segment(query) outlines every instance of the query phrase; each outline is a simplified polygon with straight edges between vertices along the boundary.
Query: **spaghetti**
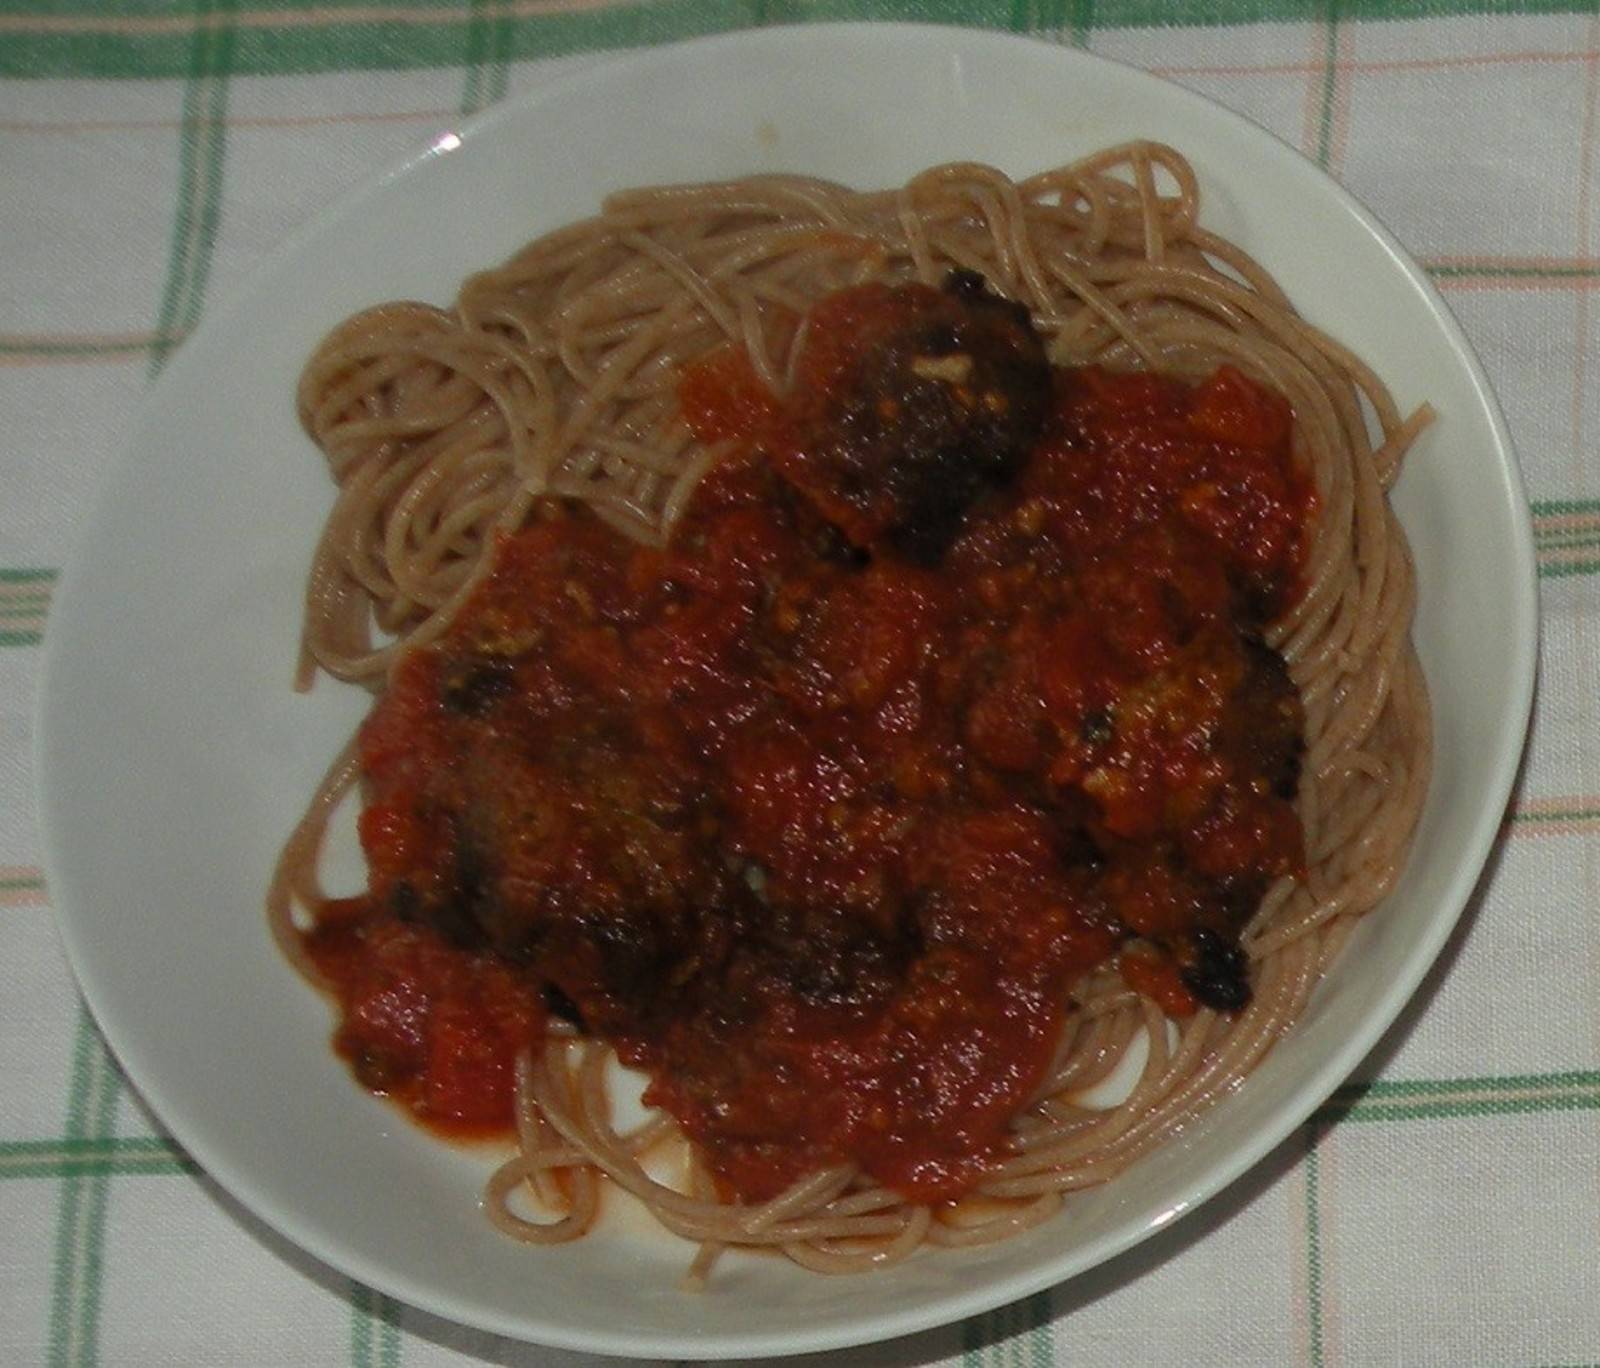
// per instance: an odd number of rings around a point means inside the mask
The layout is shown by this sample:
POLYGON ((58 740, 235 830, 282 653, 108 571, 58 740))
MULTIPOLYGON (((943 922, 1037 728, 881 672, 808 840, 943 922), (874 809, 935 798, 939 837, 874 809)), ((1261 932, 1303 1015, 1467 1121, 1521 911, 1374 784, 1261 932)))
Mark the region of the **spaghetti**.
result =
MULTIPOLYGON (((690 1278, 701 1281, 723 1248, 772 1247, 817 1272, 847 1272, 894 1263, 925 1244, 964 1245, 1000 1238, 1052 1216, 1068 1193, 1114 1176, 1240 1082, 1292 1022, 1358 919, 1385 897, 1398 875, 1426 792, 1431 747, 1426 692, 1409 636, 1414 590, 1409 552, 1385 496, 1429 410, 1402 417, 1382 383, 1357 357, 1299 317, 1277 284, 1241 250, 1201 228, 1195 174, 1172 148, 1136 142, 1018 182, 977 164, 937 166, 895 191, 865 194, 793 176, 619 193, 597 218, 552 232, 464 286, 454 310, 397 302, 354 316, 322 342, 300 381, 300 417, 326 455, 339 491, 310 572, 299 684, 320 669, 380 692, 419 650, 443 639, 491 574, 497 550, 557 499, 578 504, 636 543, 667 546, 698 485, 738 442, 684 416, 683 376, 721 351, 742 356, 762 391, 782 397, 796 389, 816 302, 865 283, 937 285, 952 273, 979 273, 1000 296, 1024 304, 1053 364, 1199 380, 1226 366, 1286 399, 1294 414, 1293 460, 1316 494, 1297 595, 1262 630, 1287 667, 1304 711, 1304 755, 1296 805, 1304 841, 1304 876, 1279 878, 1261 899, 1241 937, 1253 987, 1248 1006, 1233 1012, 1203 1006, 1176 1023, 1108 966, 1076 981, 1051 1062, 1011 1121, 1007 1141, 960 1200, 919 1200, 847 1163, 811 1171, 766 1200, 736 1200, 697 1154, 682 1181, 663 1182, 661 1157, 676 1128, 660 1114, 634 1131, 618 1130, 606 1081, 610 1047, 559 1025, 516 1065, 517 1154, 490 1179, 485 1204, 494 1225, 519 1240, 553 1244, 590 1229, 607 1182, 635 1195, 666 1228, 700 1245, 690 1278), (1109 1109, 1082 1101, 1142 1035, 1148 1052, 1131 1093, 1109 1109)), ((355 743, 333 765, 286 846, 267 901, 277 943, 306 977, 328 986, 306 935, 330 909, 316 870, 328 816, 362 776, 355 743)))

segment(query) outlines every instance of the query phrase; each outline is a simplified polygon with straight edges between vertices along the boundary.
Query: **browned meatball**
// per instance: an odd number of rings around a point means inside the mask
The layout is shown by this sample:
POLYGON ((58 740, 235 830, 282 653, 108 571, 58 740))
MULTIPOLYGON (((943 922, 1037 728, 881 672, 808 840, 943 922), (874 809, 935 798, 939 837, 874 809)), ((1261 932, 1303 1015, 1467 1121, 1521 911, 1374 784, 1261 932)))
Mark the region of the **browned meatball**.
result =
POLYGON ((1024 307, 988 292, 981 274, 954 270, 941 291, 924 286, 867 286, 833 295, 812 317, 810 338, 801 361, 797 419, 789 448, 778 455, 783 474, 856 546, 889 547, 918 562, 937 563, 976 498, 1015 475, 1043 430, 1052 384, 1044 348, 1024 307))

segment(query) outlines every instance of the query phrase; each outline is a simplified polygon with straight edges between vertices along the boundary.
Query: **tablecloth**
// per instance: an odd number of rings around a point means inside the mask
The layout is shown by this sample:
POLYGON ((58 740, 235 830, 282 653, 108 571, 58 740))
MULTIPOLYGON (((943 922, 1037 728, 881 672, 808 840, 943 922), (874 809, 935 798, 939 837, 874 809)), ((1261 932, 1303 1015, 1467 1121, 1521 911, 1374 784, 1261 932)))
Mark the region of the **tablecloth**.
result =
POLYGON ((1373 1364, 1548 1365, 1600 1361, 1600 671, 1600 345, 1596 122, 1600 104, 1600 15, 1588 4, 1407 0, 681 0, 612 5, 600 0, 121 0, 0 0, 0 1362, 8 1364, 514 1365, 598 1362, 461 1329, 381 1296, 304 1257, 232 1203, 158 1126, 102 1046, 58 946, 40 864, 31 715, 54 582, 143 391, 213 300, 238 285, 269 249, 347 186, 472 112, 614 50, 746 26, 844 18, 927 19, 1018 30, 1148 68, 1239 110, 1311 156, 1371 207, 1426 266, 1482 356, 1506 408, 1533 499, 1544 622, 1542 676, 1528 758, 1487 872, 1457 934, 1412 1006, 1357 1076, 1266 1162, 1196 1216, 1086 1277, 958 1326, 821 1360, 831 1365, 1373 1364))

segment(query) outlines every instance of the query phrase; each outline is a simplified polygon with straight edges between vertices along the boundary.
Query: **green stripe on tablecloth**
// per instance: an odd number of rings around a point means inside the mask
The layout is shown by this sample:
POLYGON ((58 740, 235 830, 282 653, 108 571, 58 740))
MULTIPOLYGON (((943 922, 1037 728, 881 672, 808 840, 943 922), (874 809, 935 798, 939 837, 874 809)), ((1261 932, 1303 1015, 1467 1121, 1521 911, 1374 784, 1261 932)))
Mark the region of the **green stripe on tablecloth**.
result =
MULTIPOLYGON (((96 1363, 103 1242, 110 1174, 91 1170, 63 1174, 58 1205, 48 1339, 48 1362, 52 1368, 78 1368, 96 1363)), ((109 1139, 121 1086, 120 1076, 98 1036, 86 1008, 81 1005, 69 1082, 66 1130, 68 1141, 102 1142, 109 1139)))
POLYGON ((1029 1338, 1030 1356, 1029 1368, 1051 1368, 1055 1361, 1051 1298, 1048 1290, 1039 1293, 1028 1299, 1027 1312, 1030 1324, 1029 1338))
POLYGON ((1313 1124, 1331 1124, 1336 1122, 1383 1123, 1496 1117, 1600 1110, 1600 1070, 1567 1070, 1541 1073, 1470 1076, 1436 1079, 1358 1081, 1341 1087, 1317 1114, 1313 1124))
MULTIPOLYGON (((83 1228, 84 1236, 79 1263, 79 1290, 75 1341, 82 1351, 80 1362, 93 1364, 98 1354, 98 1334, 103 1287, 105 1234, 111 1186, 109 1173, 86 1174, 88 1208, 83 1228)), ((96 1041, 103 1061, 92 1124, 96 1135, 112 1134, 122 1087, 119 1071, 102 1042, 96 1041)))
POLYGON ((0 1181, 49 1178, 57 1179, 104 1174, 110 1176, 169 1176, 199 1173, 199 1168, 175 1142, 163 1137, 112 1137, 0 1142, 0 1181))
POLYGON ((1541 578, 1559 578, 1591 575, 1600 570, 1600 518, 1590 525, 1548 527, 1539 525, 1546 520, 1580 518, 1586 515, 1600 515, 1600 498, 1573 498, 1575 499, 1533 501, 1530 506, 1535 522, 1535 542, 1540 562, 1538 572, 1541 578), (1571 553, 1592 548, 1596 554, 1582 559, 1571 559, 1571 553))
POLYGON ((1333 1094, 1336 1101, 1355 1102, 1370 1098, 1382 1099, 1425 1096, 1435 1097, 1465 1092, 1502 1091, 1579 1087, 1600 1088, 1600 1070, 1566 1070, 1551 1072, 1461 1076, 1438 1078, 1357 1081, 1342 1086, 1333 1094))
POLYGON ((352 1309, 350 1336, 350 1361, 353 1368, 398 1368, 402 1346, 398 1303, 353 1280, 348 1283, 347 1297, 352 1309))
POLYGON ((1526 280, 1547 280, 1600 279, 1600 267, 1562 263, 1509 265, 1466 263, 1459 264, 1439 263, 1425 267, 1426 273, 1437 280, 1480 279, 1513 281, 1526 280))
POLYGON ((380 1296, 378 1313, 380 1325, 379 1334, 379 1368, 398 1368, 401 1359, 402 1335, 399 1318, 401 1309, 399 1303, 387 1297, 380 1296))
POLYGON ((1535 518, 1594 512, 1600 512, 1600 498, 1581 498, 1579 499, 1547 500, 1536 500, 1530 501, 1531 512, 1535 518))
POLYGON ((982 1344, 981 1329, 982 1316, 976 1316, 968 1319, 960 1325, 962 1358, 962 1368, 980 1368, 980 1360, 982 1344))
POLYGON ((1586 576, 1600 573, 1600 560, 1553 564, 1539 565, 1538 574, 1540 578, 1564 578, 1576 576, 1586 576))
POLYGON ((1317 1147, 1323 1136, 1314 1120, 1303 1129, 1304 1153, 1302 1172, 1304 1182, 1308 1353, 1312 1368, 1322 1368, 1324 1357, 1323 1271, 1320 1196, 1320 1162, 1317 1147))
POLYGON ((1018 1350, 1013 1340, 1025 1327, 1018 1317, 1019 1303, 1011 1303, 971 1318, 962 1324, 962 1368, 1011 1368, 1007 1357, 1018 1350))
POLYGON ((1578 549, 1583 547, 1600 545, 1600 526, 1591 526, 1583 528, 1554 531, 1540 531, 1536 526, 1535 531, 1536 543, 1540 552, 1549 551, 1578 549))
POLYGON ((1545 578, 1593 574, 1600 561, 1600 527, 1594 527, 1541 531, 1535 526, 1535 541, 1539 575, 1545 578), (1577 553, 1590 552, 1582 558, 1575 558, 1577 553))
POLYGON ((13 598, 0 598, 0 630, 36 635, 41 631, 45 621, 49 600, 49 595, 30 595, 13 598))
POLYGON ((31 1156, 59 1155, 68 1158, 102 1158, 106 1159, 160 1156, 178 1163, 192 1163, 177 1142, 163 1135, 123 1136, 109 1134, 101 1137, 67 1137, 51 1140, 16 1140, 0 1141, 0 1165, 31 1156))
POLYGON ((1323 69, 1320 79, 1317 134, 1314 155, 1318 166, 1325 170, 1329 168, 1332 150, 1333 113, 1337 86, 1338 37, 1340 17, 1339 0, 1327 0, 1322 7, 1322 17, 1325 27, 1323 46, 1323 69))
MULTIPOLYGON (((56 570, 36 567, 0 568, 0 646, 37 646, 42 641, 42 630, 57 574, 56 570)), ((0 890, 6 886, 0 880, 0 890)))
POLYGON ((490 0, 471 0, 471 17, 466 29, 464 61, 466 69, 463 94, 459 109, 466 114, 474 113, 485 107, 486 102, 482 93, 484 52, 487 47, 490 21, 488 14, 490 0))
POLYGON ((192 35, 180 134, 179 189, 170 247, 168 269, 151 351, 152 375, 161 368, 172 348, 174 334, 190 329, 198 321, 210 268, 219 218, 226 146, 227 82, 234 50, 234 32, 229 21, 238 0, 209 1, 201 8, 221 21, 198 28, 192 35))
MULTIPOLYGON (((849 19, 909 19, 1003 28, 1014 24, 1015 0, 657 0, 588 11, 518 14, 513 3, 499 5, 508 30, 507 57, 514 59, 651 44, 755 24, 849 19)), ((373 23, 369 3, 351 18, 340 3, 300 6, 267 0, 244 7, 232 72, 237 74, 276 75, 347 69, 391 70, 459 65, 463 27, 475 21, 471 5, 400 0, 395 14, 373 23)), ((0 14, 0 75, 27 77, 175 78, 187 73, 193 29, 211 22, 204 4, 139 9, 119 25, 80 0, 61 6, 4 0, 0 14)), ((1104 0, 1076 7, 1072 29, 1185 25, 1209 27, 1265 21, 1306 21, 1325 17, 1326 0, 1104 0)), ((1344 19, 1427 18, 1505 12, 1505 0, 1343 0, 1339 11, 1344 19)), ((1588 0, 1531 0, 1509 7, 1524 13, 1585 13, 1588 0)))
POLYGON ((79 341, 70 339, 22 338, 14 337, 0 337, 0 356, 17 356, 31 359, 124 357, 145 351, 155 344, 155 338, 139 338, 79 341))
POLYGON ((370 1368, 373 1362, 372 1347, 372 1314, 365 1301, 375 1295, 363 1284, 351 1280, 347 1289, 347 1299, 351 1305, 350 1346, 350 1362, 353 1368, 370 1368))
MULTIPOLYGON (((1097 0, 1093 5, 1099 26, 1144 26, 1171 23, 1223 25, 1311 17, 1323 12, 1325 0, 1097 0)), ((1582 13, 1592 7, 1583 0, 1343 0, 1341 9, 1352 17, 1436 18, 1456 15, 1582 13)), ((0 15, 45 18, 66 17, 97 18, 104 15, 105 0, 0 0, 0 15)), ((194 17, 206 9, 204 0, 119 0, 118 14, 159 20, 177 17, 194 17)), ((845 4, 840 0, 766 0, 773 12, 869 7, 845 4)), ((314 7, 301 0, 252 0, 247 12, 262 15, 289 15, 314 7)), ((405 9, 446 13, 461 8, 462 0, 402 0, 405 9)), ((314 6, 318 11, 370 10, 373 0, 322 0, 314 6)), ((894 7, 911 13, 941 8, 938 0, 901 0, 894 7)))
POLYGON ((986 1357, 989 1368, 1021 1368, 1019 1337, 1025 1326, 1022 1316, 1022 1303, 1014 1302, 997 1309, 991 1316, 994 1338, 988 1349, 986 1357))
MULTIPOLYGON (((459 66, 463 52, 463 29, 472 22, 471 9, 465 4, 441 9, 436 18, 408 5, 418 22, 347 20, 334 9, 317 8, 316 23, 275 22, 271 13, 249 6, 249 25, 239 31, 232 69, 234 74, 265 75, 298 74, 348 69, 392 70, 459 66)), ((517 59, 649 45, 750 25, 756 18, 751 0, 667 0, 663 3, 626 5, 594 11, 516 16, 508 19, 507 57, 517 59)), ((78 76, 145 79, 182 76, 186 70, 190 31, 196 21, 135 32, 112 32, 86 18, 87 32, 0 31, 0 74, 23 77, 78 76)))
POLYGON ((44 884, 42 876, 32 875, 0 878, 0 892, 37 891, 43 890, 44 884))
POLYGON ((1358 1104, 1347 1107, 1332 1105, 1319 1110, 1318 1117, 1328 1122, 1377 1123, 1465 1119, 1592 1111, 1600 1111, 1600 1092, 1542 1096, 1490 1098, 1469 1102, 1421 1102, 1410 1104, 1358 1104))
POLYGON ((1068 12, 1067 37, 1073 47, 1080 48, 1087 48, 1090 36, 1096 26, 1096 0, 1065 0, 1068 12))
MULTIPOLYGON (((1091 6, 1098 27, 1138 27, 1177 24, 1214 26, 1313 18, 1325 14, 1327 0, 1094 0, 1091 6)), ((1342 13, 1355 18, 1433 19, 1460 15, 1587 13, 1593 6, 1586 0, 1341 0, 1342 13)), ((772 15, 874 11, 886 8, 908 14, 938 12, 952 7, 944 0, 880 0, 876 3, 853 3, 849 0, 764 0, 772 15)), ((53 20, 105 21, 105 0, 0 0, 0 16, 53 20)), ((208 8, 204 0, 119 0, 117 15, 155 22, 202 18, 208 8)), ((249 17, 293 16, 309 9, 337 17, 344 11, 371 12, 373 0, 322 0, 312 5, 303 0, 252 0, 244 12, 249 17)), ((390 0, 396 8, 447 15, 464 9, 463 0, 390 0)), ((982 11, 985 5, 967 0, 959 8, 982 11)), ((1062 4, 1064 0, 1032 0, 1036 4, 1062 4)))
POLYGON ((1049 1368, 1054 1361, 1054 1344, 1049 1293, 1040 1293, 968 1320, 961 1325, 963 1368, 1049 1368))
POLYGON ((503 99, 508 87, 514 25, 512 17, 503 6, 492 0, 471 0, 471 17, 465 36, 465 61, 466 71, 461 108, 463 114, 472 114, 503 99))
POLYGON ((1555 809, 1532 812, 1526 811, 1515 811, 1509 814, 1508 820, 1513 826, 1536 826, 1550 824, 1591 821, 1600 818, 1600 808, 1588 807, 1575 807, 1568 809, 1555 809))
POLYGON ((978 1318, 982 1339, 978 1361, 982 1368, 1002 1368, 1003 1362, 1000 1351, 1010 1332, 1007 1315, 1009 1306, 996 1309, 978 1318))
POLYGON ((996 1346, 998 1360, 1008 1368, 1024 1368, 1024 1338, 1030 1327, 1030 1319, 1028 1315, 1026 1302, 1019 1301, 1006 1308, 1005 1324, 1007 1332, 1005 1340, 996 1346))

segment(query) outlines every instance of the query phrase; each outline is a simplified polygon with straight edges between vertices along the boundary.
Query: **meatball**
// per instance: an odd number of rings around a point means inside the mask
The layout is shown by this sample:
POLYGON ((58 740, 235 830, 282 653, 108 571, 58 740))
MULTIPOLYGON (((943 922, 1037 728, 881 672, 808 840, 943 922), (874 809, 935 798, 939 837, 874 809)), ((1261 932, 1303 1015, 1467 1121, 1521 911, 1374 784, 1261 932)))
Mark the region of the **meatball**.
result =
POLYGON ((458 870, 467 869, 464 905, 440 910, 470 917, 490 947, 514 963, 536 964, 586 1024, 596 1029, 645 1034, 670 982, 705 953, 714 954, 718 928, 707 925, 702 910, 725 902, 736 892, 722 863, 708 858, 707 816, 686 778, 658 765, 637 731, 602 713, 562 719, 542 745, 509 746, 488 727, 475 733, 457 758, 463 780, 450 822, 458 870))
POLYGON ((1043 345, 1024 306, 988 293, 981 274, 953 270, 942 287, 869 285, 837 293, 815 310, 800 363, 793 430, 776 459, 783 474, 853 545, 870 549, 888 548, 921 564, 938 563, 976 498, 1014 477, 1041 434, 1049 408, 1052 378, 1043 345))

